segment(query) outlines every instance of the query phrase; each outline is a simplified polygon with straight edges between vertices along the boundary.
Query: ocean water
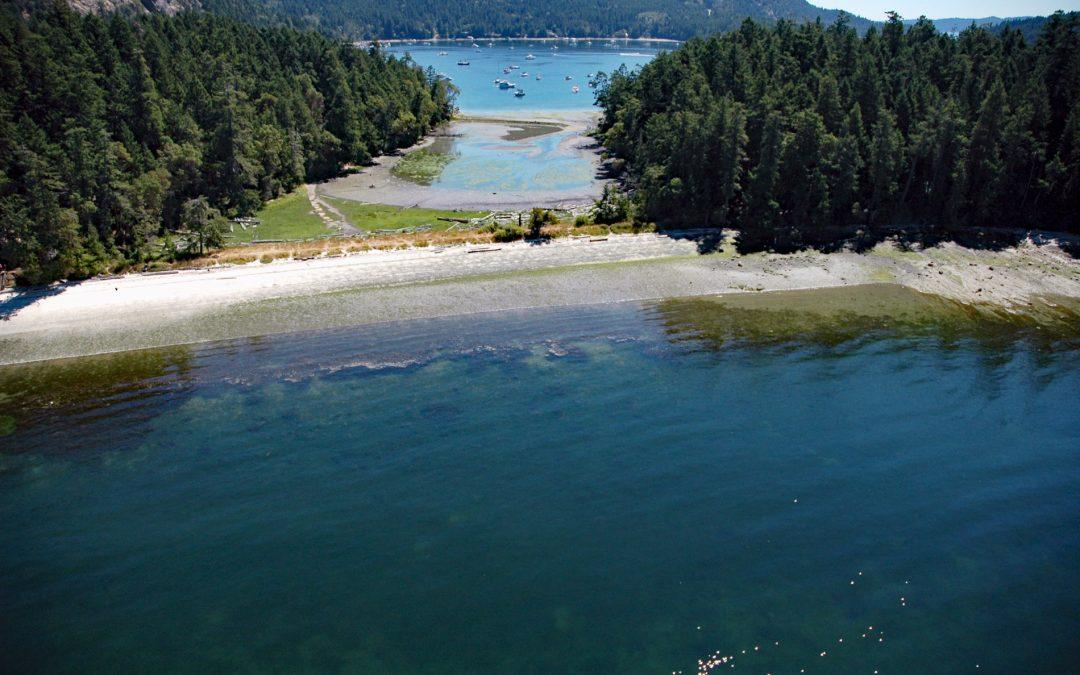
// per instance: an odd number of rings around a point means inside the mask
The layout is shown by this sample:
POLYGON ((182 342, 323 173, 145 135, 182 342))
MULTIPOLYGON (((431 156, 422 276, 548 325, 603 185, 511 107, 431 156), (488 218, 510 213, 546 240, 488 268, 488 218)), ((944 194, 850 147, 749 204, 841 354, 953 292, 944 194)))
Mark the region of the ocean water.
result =
POLYGON ((630 70, 646 63, 662 50, 671 48, 660 43, 630 40, 608 41, 596 40, 588 44, 584 40, 574 43, 479 41, 477 49, 464 42, 437 42, 389 45, 387 50, 398 55, 409 54, 416 63, 450 77, 459 90, 458 106, 464 114, 519 114, 531 111, 578 111, 594 107, 593 90, 587 86, 590 73, 612 72, 624 63, 630 70), (525 97, 514 97, 514 90, 499 90, 495 79, 506 79, 525 90, 525 97), (456 65, 461 58, 470 61, 468 66, 456 65), (512 65, 520 67, 508 73, 502 71, 512 65), (571 92, 574 85, 579 87, 579 94, 571 92), (530 53, 535 59, 525 59, 530 53))
POLYGON ((1053 327, 910 296, 900 312, 865 309, 847 295, 778 305, 702 300, 522 311, 290 334, 0 369, 0 669, 4 672, 318 671, 380 673, 692 673, 704 668, 760 672, 1068 672, 1080 651, 1080 413, 1080 344, 1075 313, 1053 327), (800 308, 843 306, 825 315, 800 308))
MULTIPOLYGON (((457 104, 462 114, 524 119, 595 110, 594 90, 588 86, 591 77, 601 72, 609 73, 623 65, 632 69, 645 64, 664 48, 661 43, 626 40, 612 41, 598 40, 570 42, 479 41, 476 48, 464 42, 422 42, 388 45, 389 52, 410 56, 415 62, 450 77, 459 89, 457 104), (496 79, 511 80, 516 89, 499 89, 496 79), (517 89, 526 91, 524 98, 513 95, 517 89), (470 61, 468 66, 456 65, 462 59, 470 61), (519 68, 503 73, 512 65, 519 68)), ((594 163, 571 147, 579 142, 576 132, 560 131, 516 140, 501 138, 504 128, 488 124, 460 123, 454 126, 457 136, 448 147, 439 147, 455 157, 432 184, 440 188, 498 193, 537 193, 548 199, 553 193, 588 190, 594 183, 596 170, 594 163)))

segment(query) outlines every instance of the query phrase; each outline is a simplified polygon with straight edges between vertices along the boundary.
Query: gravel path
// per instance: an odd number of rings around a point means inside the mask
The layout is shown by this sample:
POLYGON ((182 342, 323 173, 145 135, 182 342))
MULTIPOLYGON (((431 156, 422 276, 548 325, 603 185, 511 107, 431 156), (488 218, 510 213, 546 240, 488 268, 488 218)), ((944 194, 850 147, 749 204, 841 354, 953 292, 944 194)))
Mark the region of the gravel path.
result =
POLYGON ((323 220, 325 224, 337 234, 346 235, 355 235, 362 231, 351 225, 343 213, 335 207, 320 198, 313 184, 306 184, 305 187, 308 199, 315 213, 323 220), (328 214, 333 214, 336 218, 331 218, 328 214))

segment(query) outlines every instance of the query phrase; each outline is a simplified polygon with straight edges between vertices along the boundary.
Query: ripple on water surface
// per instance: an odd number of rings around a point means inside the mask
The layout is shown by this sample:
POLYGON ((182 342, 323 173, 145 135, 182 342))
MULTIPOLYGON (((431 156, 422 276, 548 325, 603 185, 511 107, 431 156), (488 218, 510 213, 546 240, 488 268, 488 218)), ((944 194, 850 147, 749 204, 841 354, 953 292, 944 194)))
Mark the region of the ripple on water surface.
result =
POLYGON ((810 309, 805 296, 791 293, 766 304, 747 298, 539 310, 318 331, 0 369, 3 413, 12 420, 0 458, 0 581, 0 664, 6 672, 211 669, 354 670, 366 672, 708 672, 732 666, 764 672, 1057 672, 1069 670, 1076 652, 1080 515, 1076 398, 1080 370, 1071 318, 1054 330, 921 297, 819 296, 813 307, 844 306, 840 314, 810 309))

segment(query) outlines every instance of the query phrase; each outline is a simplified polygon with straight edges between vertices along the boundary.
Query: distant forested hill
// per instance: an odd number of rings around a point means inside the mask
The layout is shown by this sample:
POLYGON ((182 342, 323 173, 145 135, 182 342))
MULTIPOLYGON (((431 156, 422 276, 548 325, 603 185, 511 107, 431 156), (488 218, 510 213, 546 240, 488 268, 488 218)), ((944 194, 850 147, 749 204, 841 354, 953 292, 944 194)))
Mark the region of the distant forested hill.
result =
MULTIPOLYGON (((1034 42, 1043 31, 1050 17, 1042 16, 1040 17, 1033 17, 1006 19, 989 27, 995 32, 1000 33, 1006 29, 1011 30, 1018 31, 1024 36, 1027 41, 1034 42)), ((1070 12, 1069 15, 1075 16, 1077 12, 1070 12)))
POLYGON ((604 144, 628 165, 641 217, 658 222, 740 228, 746 241, 757 240, 776 247, 820 243, 847 226, 906 224, 1027 227, 1080 231, 1080 14, 1051 15, 1037 41, 1028 44, 1017 31, 970 28, 954 38, 936 31, 928 20, 907 28, 895 20, 862 36, 844 24, 763 27, 749 22, 735 32, 692 41, 653 60, 636 73, 617 72, 598 89, 597 98, 604 109, 601 131, 604 144))
POLYGON ((145 15, 135 20, 119 15, 76 14, 64 2, 40 3, 26 16, 8 4, 0 9, 0 263, 32 282, 89 275, 121 263, 144 259, 152 239, 182 230, 204 236, 221 215, 249 215, 264 202, 307 181, 337 172, 344 163, 363 161, 376 154, 414 143, 436 123, 451 116, 453 100, 446 84, 407 62, 317 34, 284 28, 259 28, 203 13, 145 15))
MULTIPOLYGON (((995 17, 973 18, 951 18, 930 20, 939 31, 947 33, 958 33, 974 25, 999 33, 1007 29, 1020 31, 1026 40, 1030 42, 1034 41, 1042 31, 1045 24, 1049 19, 1045 16, 1028 16, 1005 18, 995 17)), ((906 19, 904 25, 913 25, 919 20, 915 19, 906 19)))
MULTIPOLYGON (((542 36, 552 33, 564 36, 647 36, 679 39, 732 29, 748 17, 766 23, 781 19, 833 22, 840 12, 816 7, 803 0, 145 0, 146 5, 194 2, 210 12, 254 23, 313 27, 332 35, 348 38, 414 38, 478 36, 542 36)), ((141 0, 101 0, 111 7, 123 5, 142 7, 141 0)), ((852 18, 853 25, 863 30, 871 24, 864 19, 852 18)), ((86 7, 98 0, 70 0, 86 7)))

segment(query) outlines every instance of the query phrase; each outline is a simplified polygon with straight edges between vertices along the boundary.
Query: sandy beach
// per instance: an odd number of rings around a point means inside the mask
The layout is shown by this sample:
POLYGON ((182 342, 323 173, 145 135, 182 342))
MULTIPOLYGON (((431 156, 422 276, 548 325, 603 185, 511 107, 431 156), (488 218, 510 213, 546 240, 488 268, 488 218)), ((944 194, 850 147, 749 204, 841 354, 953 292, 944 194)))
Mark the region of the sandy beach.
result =
POLYGON ((1001 250, 973 250, 950 243, 922 251, 905 251, 888 242, 867 253, 736 254, 730 249, 702 256, 694 239, 657 234, 613 235, 599 241, 587 238, 559 239, 541 244, 526 243, 366 252, 339 257, 243 265, 151 275, 141 274, 62 285, 23 293, 0 293, 0 364, 384 321, 539 307, 642 300, 703 295, 837 287, 876 283, 895 284, 962 302, 986 304, 1017 312, 1039 298, 1080 298, 1080 263, 1052 243, 1039 245, 1029 242, 1001 250))

